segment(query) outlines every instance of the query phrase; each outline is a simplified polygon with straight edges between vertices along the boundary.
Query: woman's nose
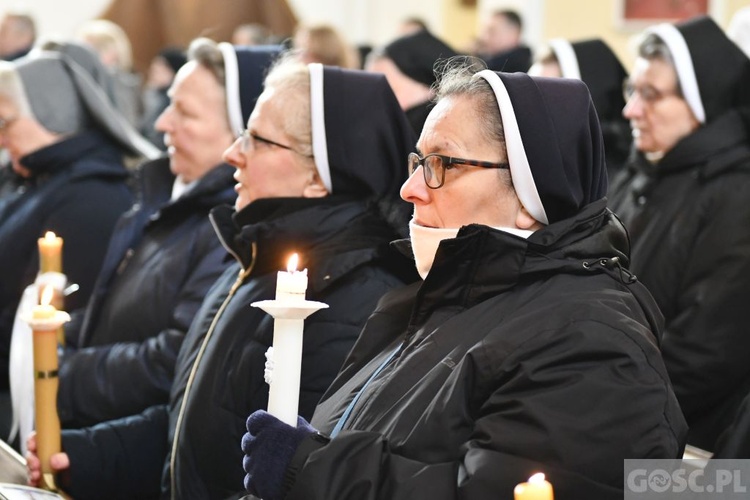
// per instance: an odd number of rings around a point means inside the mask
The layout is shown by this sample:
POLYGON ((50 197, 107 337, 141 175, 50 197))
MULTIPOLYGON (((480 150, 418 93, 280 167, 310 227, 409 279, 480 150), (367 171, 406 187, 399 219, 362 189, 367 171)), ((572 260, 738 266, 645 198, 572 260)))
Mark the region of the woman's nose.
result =
POLYGON ((419 166, 407 180, 405 181, 400 190, 400 195, 403 200, 415 204, 420 204, 429 203, 430 199, 430 190, 427 186, 424 179, 423 166, 419 166))

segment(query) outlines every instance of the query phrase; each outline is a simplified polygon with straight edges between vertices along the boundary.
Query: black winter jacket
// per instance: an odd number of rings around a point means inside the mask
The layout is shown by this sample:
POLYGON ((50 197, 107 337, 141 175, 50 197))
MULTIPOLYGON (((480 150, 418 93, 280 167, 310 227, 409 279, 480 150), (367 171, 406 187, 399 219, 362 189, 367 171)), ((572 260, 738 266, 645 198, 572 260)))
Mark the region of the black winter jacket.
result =
POLYGON ((330 384, 378 299, 388 290, 403 283, 402 270, 391 263, 403 261, 387 246, 394 233, 365 203, 327 198, 318 200, 282 199, 256 201, 234 217, 229 207, 218 207, 211 216, 220 238, 239 262, 228 269, 210 290, 189 330, 178 357, 169 407, 151 409, 141 415, 97 426, 91 430, 63 432, 63 446, 75 464, 69 490, 75 498, 152 498, 158 495, 162 467, 154 469, 152 457, 141 457, 130 440, 131 434, 144 441, 164 443, 171 456, 161 456, 164 467, 163 498, 222 499, 241 492, 244 474, 239 444, 248 414, 267 407, 268 388, 263 379, 265 353, 272 341, 274 319, 250 303, 274 298, 277 271, 285 268, 289 254, 299 252, 302 267, 309 269, 308 299, 326 302, 330 307, 306 319, 299 412, 309 418, 318 400, 330 384), (117 466, 103 468, 109 457, 117 457, 117 466), (168 413, 168 427, 162 424, 168 413))
POLYGON ((23 165, 31 171, 31 177, 19 188, 23 192, 14 194, 12 201, 3 205, 0 214, 0 321, 0 390, 8 389, 8 355, 14 318, 19 301, 25 287, 34 282, 39 269, 37 239, 50 230, 64 239, 62 254, 63 270, 70 283, 78 283, 80 290, 66 298, 66 309, 73 310, 84 306, 92 290, 104 256, 110 236, 118 218, 132 205, 133 197, 126 183, 128 174, 122 163, 122 152, 99 132, 87 131, 38 150, 22 158, 23 165))
POLYGON ((141 166, 141 194, 139 203, 118 222, 80 330, 77 334, 66 332, 80 349, 69 354, 61 364, 58 410, 63 426, 78 427, 138 413, 153 405, 167 403, 178 350, 193 318, 209 289, 228 265, 226 251, 215 237, 208 216, 210 209, 221 204, 233 203, 235 196, 232 166, 222 164, 209 171, 186 193, 175 201, 169 201, 174 180, 167 157, 141 166))
POLYGON ((686 428, 657 348, 660 315, 649 293, 625 269, 625 233, 600 200, 583 209, 580 214, 537 231, 527 240, 480 225, 462 227, 456 239, 442 241, 426 281, 386 294, 371 317, 338 376, 315 411, 312 425, 329 435, 355 395, 391 352, 396 355, 363 391, 340 435, 309 453, 310 437, 299 449, 288 472, 290 482, 299 468, 287 499, 385 500, 512 499, 514 486, 542 470, 554 486, 556 500, 622 498, 623 458, 673 458, 681 456, 686 428))
POLYGON ((750 136, 738 113, 729 112, 680 141, 658 164, 652 166, 639 157, 615 182, 611 190, 611 206, 628 228, 632 242, 632 270, 652 293, 665 317, 665 331, 661 350, 676 393, 690 427, 689 443, 711 451, 720 432, 728 425, 741 401, 750 390, 750 364, 747 360, 750 344, 745 313, 750 302, 750 136))

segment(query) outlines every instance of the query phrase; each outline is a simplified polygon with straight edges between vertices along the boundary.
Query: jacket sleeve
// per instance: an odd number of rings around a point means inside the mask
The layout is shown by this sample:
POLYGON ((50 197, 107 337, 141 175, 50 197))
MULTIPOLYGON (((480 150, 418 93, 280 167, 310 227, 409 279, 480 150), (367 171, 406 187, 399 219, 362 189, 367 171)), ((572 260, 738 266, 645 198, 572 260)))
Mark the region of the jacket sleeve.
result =
POLYGON ((182 287, 171 320, 172 327, 140 343, 123 343, 85 348, 74 353, 62 363, 60 370, 60 383, 58 395, 58 410, 62 422, 68 426, 80 426, 92 424, 137 413, 150 406, 167 402, 173 377, 176 358, 185 335, 207 292, 226 267, 224 262, 225 250, 213 239, 210 248, 202 252, 202 257, 182 287))
MULTIPOLYGON (((288 500, 356 499, 361 500, 440 500, 512 498, 514 486, 537 472, 544 472, 554 486, 556 499, 592 498, 603 499, 622 498, 623 459, 632 456, 677 457, 681 454, 680 443, 664 413, 671 394, 665 372, 653 369, 641 346, 634 342, 624 350, 599 339, 611 336, 612 329, 590 324, 561 340, 555 331, 538 336, 507 356, 489 349, 481 350, 461 363, 459 379, 469 381, 483 395, 479 401, 467 401, 466 421, 472 426, 458 446, 453 461, 430 461, 428 451, 420 449, 421 460, 413 460, 414 452, 404 453, 399 442, 386 439, 382 434, 355 430, 343 431, 326 445, 304 457, 294 456, 292 463, 302 463, 289 492, 288 500)), ((439 396, 415 424, 401 430, 405 433, 423 433, 432 412, 438 412, 439 396)), ((451 438, 435 431, 435 442, 449 442, 451 438)), ((463 435, 461 424, 457 422, 455 432, 463 435)), ((441 450, 433 456, 445 456, 441 450)))
POLYGON ((63 451, 68 454, 71 463, 67 476, 63 481, 63 487, 72 497, 80 500, 109 498, 113 499, 158 498, 160 490, 160 483, 168 448, 168 413, 166 405, 151 408, 138 415, 100 424, 91 428, 63 431, 62 438, 63 451))
POLYGON ((711 410, 738 392, 738 385, 750 381, 750 365, 747 361, 747 354, 750 350, 746 313, 750 298, 750 206, 747 202, 746 181, 729 178, 722 189, 715 190, 712 199, 699 201, 706 205, 696 212, 704 219, 694 223, 699 229, 692 242, 685 242, 679 250, 689 254, 684 258, 678 257, 678 262, 687 261, 686 266, 678 271, 682 275, 675 288, 679 291, 673 304, 663 306, 667 321, 662 343, 663 356, 679 401, 690 422, 690 416, 711 410))

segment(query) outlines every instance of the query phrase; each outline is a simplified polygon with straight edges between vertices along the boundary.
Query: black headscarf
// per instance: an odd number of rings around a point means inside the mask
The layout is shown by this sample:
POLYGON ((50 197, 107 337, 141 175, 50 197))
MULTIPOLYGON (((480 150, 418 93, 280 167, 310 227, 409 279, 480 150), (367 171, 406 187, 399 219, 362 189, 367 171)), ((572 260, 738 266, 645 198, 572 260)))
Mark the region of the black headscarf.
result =
POLYGON ((422 30, 417 33, 401 37, 386 45, 383 49, 384 55, 393 61, 400 71, 410 78, 430 87, 436 80, 434 69, 435 64, 438 60, 450 58, 458 54, 449 46, 426 30, 422 30))
POLYGON ((707 124, 731 109, 750 106, 750 59, 727 37, 723 31, 710 17, 700 16, 674 25, 662 24, 648 29, 647 33, 653 33, 659 37, 667 44, 675 62, 675 67, 684 97, 699 122, 707 124))
POLYGON ((416 138, 383 74, 310 64, 311 82, 311 112, 314 159, 324 185, 332 195, 342 195, 362 197, 377 196, 396 196, 407 176, 406 159, 416 143, 416 138))
POLYGON ((516 192, 524 206, 536 220, 548 224, 570 217, 586 205, 605 196, 607 189, 607 180, 602 139, 597 115, 587 88, 580 80, 532 77, 524 73, 502 73, 485 70, 476 74, 489 82, 497 98, 502 120, 511 174, 516 192))

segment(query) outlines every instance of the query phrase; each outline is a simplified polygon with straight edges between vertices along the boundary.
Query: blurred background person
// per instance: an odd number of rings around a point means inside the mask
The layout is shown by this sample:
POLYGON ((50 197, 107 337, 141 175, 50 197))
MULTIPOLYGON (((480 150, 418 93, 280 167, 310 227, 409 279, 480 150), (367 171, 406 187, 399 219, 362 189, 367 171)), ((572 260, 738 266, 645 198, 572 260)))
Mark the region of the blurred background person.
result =
POLYGON ((137 413, 153 405, 167 403, 179 347, 208 290, 230 264, 226 251, 214 234, 208 213, 215 206, 235 203, 233 168, 222 161, 222 154, 234 141, 233 122, 246 122, 262 89, 263 76, 279 48, 242 49, 200 38, 190 46, 190 62, 182 68, 170 90, 171 102, 157 121, 157 128, 165 133, 169 156, 142 165, 139 171, 140 194, 137 205, 119 220, 80 328, 74 323, 65 327, 69 342, 79 350, 68 352, 61 363, 58 411, 64 427, 79 427, 137 413))
POLYGON ((410 35, 417 33, 424 30, 428 30, 428 27, 426 23, 422 18, 413 16, 412 17, 408 17, 401 21, 398 28, 398 33, 399 37, 410 35))
POLYGON ((660 348, 689 428, 688 443, 712 452, 717 436, 730 422, 737 407, 750 390, 750 364, 746 363, 750 345, 745 316, 750 297, 750 134, 743 118, 750 105, 750 61, 711 18, 700 17, 678 24, 661 24, 647 30, 638 48, 638 55, 625 88, 627 100, 623 115, 631 121, 636 155, 610 188, 611 207, 628 227, 631 241, 632 271, 643 281, 653 295, 665 317, 665 334, 660 348))
POLYGON ((142 96, 142 104, 143 110, 140 127, 141 133, 155 145, 161 149, 165 150, 166 146, 164 142, 164 132, 156 129, 155 124, 158 118, 170 102, 168 91, 178 71, 186 61, 185 51, 177 47, 168 47, 161 50, 157 56, 151 61, 145 81, 142 96))
POLYGON ((293 40, 293 47, 303 62, 308 63, 318 62, 324 65, 352 69, 360 68, 360 64, 357 51, 348 42, 339 31, 329 25, 322 24, 318 25, 301 25, 296 29, 293 40))
MULTIPOLYGON (((69 282, 78 284, 80 291, 66 298, 66 307, 73 310, 84 306, 90 295, 117 218, 132 205, 133 197, 127 185, 128 173, 123 164, 123 155, 154 157, 158 152, 131 128, 85 71, 64 55, 52 52, 45 52, 13 62, 0 62, 0 147, 7 148, 13 169, 24 181, 17 194, 0 212, 0 287, 0 391, 7 396, 9 385, 9 347, 15 314, 25 287, 34 282, 39 268, 37 240, 50 230, 64 239, 62 254, 63 270, 69 282)), ((6 406, 0 412, 4 417, 10 412, 6 406)))
POLYGON ((491 70, 507 72, 526 72, 532 64, 532 50, 522 42, 522 36, 523 24, 521 16, 514 10, 499 10, 493 12, 482 22, 477 41, 476 55, 483 59, 491 70))
POLYGON ((433 95, 432 86, 436 80, 435 67, 439 62, 456 55, 452 48, 426 30, 421 30, 413 34, 403 36, 372 52, 367 57, 366 70, 384 74, 414 130, 418 136, 433 105, 431 101, 433 95))
POLYGON ((538 61, 530 68, 528 73, 533 76, 573 78, 584 81, 589 89, 599 120, 604 141, 608 176, 611 180, 622 168, 628 156, 632 141, 630 126, 622 113, 625 103, 622 91, 623 82, 627 76, 627 72, 615 54, 603 40, 595 39, 570 42, 564 39, 553 39, 548 42, 548 47, 540 56, 538 61))
POLYGON ((750 6, 739 9, 733 16, 727 29, 727 36, 739 46, 748 57, 750 57, 750 6))
POLYGON ((36 28, 34 19, 31 15, 20 12, 15 12, 11 11, 5 13, 0 23, 0 60, 12 61, 26 55, 32 48, 36 40, 36 28))
POLYGON ((141 90, 142 80, 141 76, 133 71, 133 58, 130 40, 124 30, 116 24, 108 20, 96 19, 84 23, 77 32, 78 39, 90 45, 98 54, 102 62, 109 70, 114 77, 116 97, 119 107, 130 124, 137 127, 142 113, 141 100, 141 90))
POLYGON ((264 45, 272 43, 272 35, 269 29, 264 25, 257 23, 248 23, 236 27, 232 34, 231 41, 233 45, 242 46, 251 46, 264 45))
MULTIPOLYGON (((298 269, 308 269, 307 297, 330 305, 306 319, 299 410, 309 416, 339 368, 381 295, 415 276, 406 259, 388 245, 409 220, 386 218, 394 203, 406 205, 397 198, 398 187, 404 179, 403 159, 416 140, 383 75, 303 63, 291 56, 272 68, 245 130, 225 154, 225 159, 236 168, 236 207, 218 207, 210 213, 217 235, 235 260, 209 292, 186 337, 178 358, 169 406, 154 407, 137 416, 108 422, 92 428, 63 432, 63 466, 70 464, 68 490, 74 498, 156 497, 160 489, 164 497, 210 499, 235 498, 242 489, 241 451, 237 446, 247 413, 267 406, 268 387, 264 380, 264 354, 272 342, 274 318, 249 304, 274 297, 278 273, 293 251, 301 257, 298 269)), ((32 482, 38 480, 38 458, 29 455, 32 482)))

